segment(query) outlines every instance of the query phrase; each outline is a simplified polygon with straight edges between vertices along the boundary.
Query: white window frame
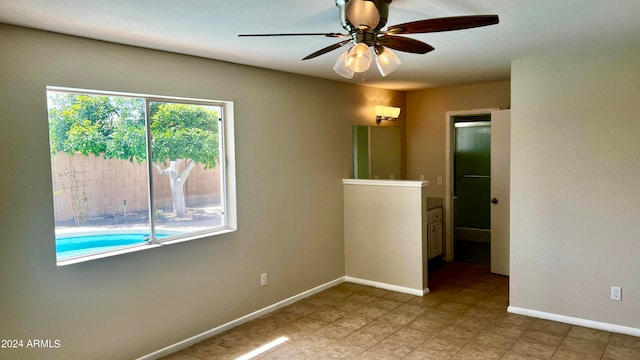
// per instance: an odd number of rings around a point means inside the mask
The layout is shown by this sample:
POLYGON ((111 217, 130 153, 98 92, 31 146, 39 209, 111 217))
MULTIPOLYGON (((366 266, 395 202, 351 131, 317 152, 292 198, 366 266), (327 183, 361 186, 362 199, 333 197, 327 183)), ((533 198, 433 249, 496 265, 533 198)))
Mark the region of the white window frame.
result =
MULTIPOLYGON (((153 102, 160 102, 181 103, 199 105, 220 106, 222 110, 219 127, 222 154, 219 159, 221 168, 221 188, 225 222, 219 227, 199 233, 190 233, 180 237, 172 237, 167 240, 157 239, 138 245, 134 245, 104 252, 100 252, 64 259, 57 259, 57 266, 64 266, 129 253, 146 250, 168 245, 230 233, 237 230, 236 168, 235 161, 234 103, 230 101, 213 100, 168 96, 151 95, 123 92, 95 90, 53 86, 47 86, 46 91, 66 92, 80 94, 137 98, 145 100, 146 113, 148 114, 148 103, 153 102)), ((149 192, 152 193, 153 185, 151 178, 152 164, 147 160, 149 179, 149 192)), ((155 231, 153 224, 153 216, 150 220, 151 231, 155 231)), ((149 122, 147 121, 147 133, 149 133, 149 122)), ((151 207, 153 201, 149 199, 151 207)))

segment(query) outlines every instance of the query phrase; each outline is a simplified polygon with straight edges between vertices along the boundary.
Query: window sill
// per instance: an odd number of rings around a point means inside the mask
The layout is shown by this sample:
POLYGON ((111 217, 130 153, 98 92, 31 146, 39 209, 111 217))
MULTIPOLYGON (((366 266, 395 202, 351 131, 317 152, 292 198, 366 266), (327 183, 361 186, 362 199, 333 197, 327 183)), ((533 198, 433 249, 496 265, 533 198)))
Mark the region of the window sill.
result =
POLYGON ((183 242, 196 240, 228 233, 235 232, 236 228, 227 228, 213 232, 201 234, 163 241, 158 241, 154 243, 149 243, 122 248, 115 250, 100 252, 92 254, 57 260, 56 265, 59 267, 71 265, 105 258, 152 249, 165 246, 181 243, 183 242))

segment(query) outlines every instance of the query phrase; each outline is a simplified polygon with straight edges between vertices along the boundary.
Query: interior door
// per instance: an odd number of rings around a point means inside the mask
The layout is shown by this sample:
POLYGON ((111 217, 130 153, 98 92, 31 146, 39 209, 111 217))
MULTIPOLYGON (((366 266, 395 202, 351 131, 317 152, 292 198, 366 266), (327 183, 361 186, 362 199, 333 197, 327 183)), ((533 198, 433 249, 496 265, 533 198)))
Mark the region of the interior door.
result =
POLYGON ((492 111, 491 116, 491 217, 491 272, 509 276, 509 261, 510 209, 510 200, 509 196, 510 188, 510 110, 492 111))

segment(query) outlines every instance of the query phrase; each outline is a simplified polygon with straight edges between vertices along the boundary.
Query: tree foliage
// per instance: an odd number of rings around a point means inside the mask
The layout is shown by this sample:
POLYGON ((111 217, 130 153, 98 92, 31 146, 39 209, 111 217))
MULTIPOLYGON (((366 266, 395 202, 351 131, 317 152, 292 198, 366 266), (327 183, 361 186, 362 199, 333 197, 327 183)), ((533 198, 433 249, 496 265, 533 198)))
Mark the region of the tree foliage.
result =
POLYGON ((214 168, 219 158, 218 119, 217 114, 212 110, 202 107, 196 107, 186 104, 170 104, 164 103, 159 105, 151 116, 151 130, 153 142, 153 163, 161 163, 169 160, 190 159, 197 163, 205 164, 205 168, 214 168))
MULTIPOLYGON (((51 153, 63 152, 71 154, 96 155, 108 159, 120 159, 142 163, 147 160, 147 151, 145 116, 145 103, 144 99, 121 97, 78 94, 57 92, 49 92, 49 124, 51 153)), ((170 179, 173 195, 178 193, 174 187, 183 185, 184 181, 195 164, 203 164, 206 169, 214 168, 219 160, 218 114, 212 108, 200 105, 175 103, 149 102, 152 157, 152 163, 161 174, 181 178, 180 183, 170 179), (176 167, 186 159, 189 170, 180 174, 176 167)), ((176 200, 174 196, 174 208, 184 208, 184 204, 176 206, 176 200)))

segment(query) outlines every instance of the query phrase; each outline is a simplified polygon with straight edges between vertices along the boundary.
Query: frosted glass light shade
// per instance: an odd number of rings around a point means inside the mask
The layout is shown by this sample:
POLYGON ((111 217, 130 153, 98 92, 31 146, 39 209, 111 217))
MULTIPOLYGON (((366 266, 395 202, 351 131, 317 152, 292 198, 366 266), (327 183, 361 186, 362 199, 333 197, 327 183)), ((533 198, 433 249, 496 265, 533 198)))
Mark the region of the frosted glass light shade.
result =
POLYGON ((337 60, 334 65, 333 68, 336 73, 345 78, 349 79, 353 78, 355 72, 348 67, 346 62, 349 55, 349 51, 345 51, 337 60))
POLYGON ((388 49, 384 48, 380 52, 376 51, 376 61, 377 67, 382 76, 384 77, 396 70, 400 66, 401 62, 395 53, 388 49))
POLYGON ((394 120, 398 118, 400 114, 401 110, 401 109, 397 107, 392 107, 379 105, 375 105, 375 110, 376 116, 386 120, 392 119, 394 120))
POLYGON ((368 70, 370 66, 371 62, 371 53, 368 46, 363 43, 358 43, 349 51, 348 56, 346 60, 346 64, 349 69, 356 73, 364 72, 368 70))

